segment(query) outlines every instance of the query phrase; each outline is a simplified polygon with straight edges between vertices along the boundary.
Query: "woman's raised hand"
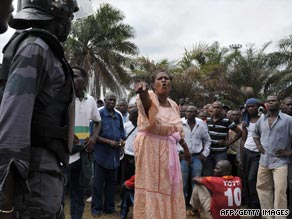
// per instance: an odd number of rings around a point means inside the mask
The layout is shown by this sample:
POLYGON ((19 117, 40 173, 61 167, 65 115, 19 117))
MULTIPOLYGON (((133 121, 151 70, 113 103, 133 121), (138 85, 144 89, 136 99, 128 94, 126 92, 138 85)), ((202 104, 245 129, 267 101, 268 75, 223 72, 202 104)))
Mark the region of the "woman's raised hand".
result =
POLYGON ((140 82, 136 84, 134 88, 136 93, 139 94, 147 92, 149 88, 149 85, 145 82, 140 82))

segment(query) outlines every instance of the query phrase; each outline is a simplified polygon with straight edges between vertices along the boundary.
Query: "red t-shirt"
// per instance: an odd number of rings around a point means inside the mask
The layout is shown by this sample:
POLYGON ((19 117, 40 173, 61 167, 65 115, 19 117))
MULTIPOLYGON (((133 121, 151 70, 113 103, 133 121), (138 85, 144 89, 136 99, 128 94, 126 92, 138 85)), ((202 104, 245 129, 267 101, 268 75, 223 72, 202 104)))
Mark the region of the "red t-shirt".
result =
POLYGON ((210 191, 212 196, 210 209, 213 219, 218 219, 222 218, 227 219, 238 219, 241 217, 239 216, 220 216, 220 210, 223 209, 239 209, 241 204, 241 191, 242 187, 241 180, 239 177, 228 176, 225 176, 221 177, 206 177, 202 178, 202 184, 210 191))
POLYGON ((133 189, 135 185, 135 176, 134 174, 131 178, 125 181, 125 184, 128 189, 133 189))

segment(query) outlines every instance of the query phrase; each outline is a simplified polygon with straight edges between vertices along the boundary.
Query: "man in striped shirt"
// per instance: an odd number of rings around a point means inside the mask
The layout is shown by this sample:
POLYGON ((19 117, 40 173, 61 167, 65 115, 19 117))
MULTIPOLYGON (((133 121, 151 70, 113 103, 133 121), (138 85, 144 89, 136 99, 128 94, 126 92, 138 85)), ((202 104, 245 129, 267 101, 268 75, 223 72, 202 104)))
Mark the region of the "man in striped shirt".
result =
POLYGON ((223 104, 219 101, 215 101, 212 105, 213 111, 213 115, 207 118, 207 123, 210 137, 211 137, 210 153, 203 165, 203 172, 204 176, 213 176, 213 170, 217 162, 221 160, 227 160, 227 148, 241 137, 242 133, 241 129, 233 122, 228 119, 223 117, 222 112, 223 108, 223 104), (236 132, 236 134, 233 139, 228 140, 228 133, 230 129, 236 132))

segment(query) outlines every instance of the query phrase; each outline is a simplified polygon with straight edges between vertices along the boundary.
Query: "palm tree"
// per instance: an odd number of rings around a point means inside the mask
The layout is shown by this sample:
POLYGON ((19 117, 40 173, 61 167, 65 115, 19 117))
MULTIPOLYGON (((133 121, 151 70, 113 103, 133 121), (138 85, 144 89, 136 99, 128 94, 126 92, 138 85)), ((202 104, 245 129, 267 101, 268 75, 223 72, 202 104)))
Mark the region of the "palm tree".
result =
POLYGON ((214 101, 214 99, 218 99, 225 103, 235 107, 244 103, 245 99, 251 96, 262 98, 273 92, 272 88, 277 87, 275 84, 276 79, 282 78, 283 82, 277 85, 283 87, 283 83, 288 81, 283 77, 284 73, 280 75, 278 70, 271 66, 270 55, 264 51, 271 43, 266 43, 260 49, 256 49, 252 44, 242 53, 240 50, 232 51, 224 47, 220 47, 219 42, 215 42, 211 45, 203 44, 198 44, 190 51, 185 51, 185 55, 179 63, 178 63, 180 67, 179 72, 180 81, 184 80, 183 84, 178 82, 180 88, 176 89, 185 92, 189 92, 189 96, 196 102, 203 104, 214 101), (184 75, 188 75, 189 80, 185 80, 184 79, 184 75), (192 77, 189 72, 194 72, 192 77))
POLYGON ((291 95, 292 91, 292 35, 289 36, 285 38, 284 38, 279 41, 279 51, 273 52, 270 56, 270 65, 277 69, 279 73, 269 79, 265 88, 266 91, 277 93, 279 94, 280 98, 283 98, 289 95, 291 95))
POLYGON ((245 99, 252 96, 260 99, 264 99, 270 92, 265 88, 270 78, 278 74, 275 68, 270 65, 270 54, 265 52, 271 42, 267 42, 260 49, 256 49, 253 45, 249 45, 247 49, 242 53, 238 53, 231 58, 227 73, 227 78, 231 88, 227 94, 227 98, 231 99, 236 100, 237 104, 244 103, 245 99), (248 90, 251 92, 246 92, 248 90))
POLYGON ((283 68, 288 69, 292 69, 292 35, 289 36, 280 40, 278 45, 280 50, 275 52, 271 53, 270 58, 271 58, 270 62, 273 67, 277 67, 281 66, 283 68))
POLYGON ((91 74, 93 81, 90 91, 92 95, 98 98, 100 97, 101 87, 104 91, 108 88, 120 95, 125 95, 125 88, 129 81, 130 77, 126 70, 126 62, 139 52, 136 45, 129 40, 134 37, 134 29, 129 25, 123 23, 124 16, 122 12, 108 4, 102 4, 95 14, 85 19, 75 21, 73 24, 71 33, 65 45, 65 49, 71 64, 80 66, 84 68, 91 74))
POLYGON ((178 68, 173 71, 173 78, 172 82, 173 88, 172 87, 171 97, 178 102, 179 98, 186 97, 190 97, 191 101, 197 104, 198 102, 202 102, 202 97, 203 99, 205 94, 202 87, 199 82, 201 79, 200 71, 198 67, 194 66, 192 66, 188 68, 183 70, 178 68))
POLYGON ((164 69, 168 70, 171 69, 171 65, 173 65, 166 59, 164 59, 158 62, 155 62, 155 61, 143 56, 141 56, 131 60, 130 61, 131 79, 132 83, 135 83, 139 81, 145 81, 149 83, 150 83, 150 77, 152 73, 159 69, 164 69))
POLYGON ((228 51, 228 49, 224 47, 220 47, 218 42, 215 42, 210 45, 203 43, 196 44, 191 51, 186 50, 184 55, 182 59, 178 62, 178 68, 176 69, 178 78, 175 84, 176 90, 181 96, 179 97, 184 97, 188 96, 197 104, 195 105, 201 106, 214 100, 214 96, 223 92, 226 87, 224 83, 221 82, 225 80, 225 57, 228 51))
MULTIPOLYGON (((132 82, 145 81, 150 83, 150 77, 153 72, 158 69, 164 69, 169 71, 173 77, 172 84, 173 85, 171 94, 170 95, 172 99, 177 100, 181 97, 190 97, 192 101, 199 102, 205 102, 206 96, 208 97, 209 93, 202 85, 202 75, 201 66, 205 66, 207 57, 206 55, 209 45, 201 43, 193 47, 192 51, 185 50, 185 54, 181 60, 177 62, 172 62, 165 59, 158 62, 153 61, 146 57, 138 57, 137 59, 133 59, 130 64, 131 68, 132 82)), ((129 94, 134 96, 134 93, 129 94)))

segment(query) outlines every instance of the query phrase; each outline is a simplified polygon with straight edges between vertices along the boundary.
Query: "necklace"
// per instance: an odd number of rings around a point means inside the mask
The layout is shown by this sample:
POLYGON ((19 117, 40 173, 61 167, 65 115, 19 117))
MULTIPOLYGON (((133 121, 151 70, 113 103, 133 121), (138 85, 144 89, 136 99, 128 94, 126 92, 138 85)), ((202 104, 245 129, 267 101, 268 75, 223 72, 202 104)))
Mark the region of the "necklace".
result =
POLYGON ((170 107, 170 104, 167 98, 168 97, 157 97, 158 101, 160 106, 165 107, 170 107))
POLYGON ((163 103, 159 102, 160 106, 165 107, 170 107, 170 105, 169 101, 167 101, 163 103))

